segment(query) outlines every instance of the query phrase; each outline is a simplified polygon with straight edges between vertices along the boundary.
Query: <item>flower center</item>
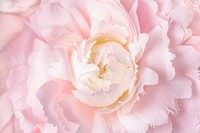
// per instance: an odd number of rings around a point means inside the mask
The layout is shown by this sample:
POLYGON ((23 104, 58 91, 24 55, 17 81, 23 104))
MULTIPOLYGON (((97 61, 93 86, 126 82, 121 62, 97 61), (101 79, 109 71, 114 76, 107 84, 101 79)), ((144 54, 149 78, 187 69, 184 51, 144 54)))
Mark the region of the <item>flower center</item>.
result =
POLYGON ((83 63, 83 62, 80 64, 84 64, 82 70, 83 71, 85 70, 86 72, 81 72, 77 78, 76 83, 76 87, 79 92, 73 94, 78 98, 78 99, 87 104, 92 106, 96 106, 100 107, 110 105, 116 102, 118 98, 124 94, 129 88, 133 78, 134 73, 134 69, 132 59, 129 52, 121 45, 116 41, 106 41, 102 43, 96 43, 90 48, 89 53, 90 53, 87 62, 83 63))

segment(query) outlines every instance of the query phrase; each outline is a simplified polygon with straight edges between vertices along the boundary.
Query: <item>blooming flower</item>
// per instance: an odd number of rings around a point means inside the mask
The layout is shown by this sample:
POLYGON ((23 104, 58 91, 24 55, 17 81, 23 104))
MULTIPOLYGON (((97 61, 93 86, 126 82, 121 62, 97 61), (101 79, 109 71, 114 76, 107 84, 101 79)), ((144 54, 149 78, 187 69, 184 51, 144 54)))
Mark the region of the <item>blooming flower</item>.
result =
POLYGON ((0 118, 0 132, 7 133, 17 132, 32 133, 63 133, 68 132, 73 133, 77 132, 86 133, 90 132, 97 133, 111 132, 116 133, 145 133, 164 132, 187 133, 189 132, 196 133, 200 132, 200 78, 199 74, 200 70, 200 28, 199 24, 200 12, 199 8, 200 4, 199 0, 151 0, 147 1, 143 0, 34 0, 24 1, 2 0, 0 4, 0 23, 1 27, 0 34, 0 60, 1 64, 0 69, 0 105, 1 109, 0 118))

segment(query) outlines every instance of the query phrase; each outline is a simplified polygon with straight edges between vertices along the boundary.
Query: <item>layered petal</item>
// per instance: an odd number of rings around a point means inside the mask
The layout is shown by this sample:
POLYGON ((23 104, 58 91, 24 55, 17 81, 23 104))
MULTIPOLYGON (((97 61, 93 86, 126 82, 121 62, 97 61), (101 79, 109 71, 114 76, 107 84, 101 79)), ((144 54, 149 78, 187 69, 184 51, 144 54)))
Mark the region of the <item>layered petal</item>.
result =
POLYGON ((0 114, 0 131, 3 132, 5 128, 6 129, 7 127, 5 126, 9 125, 9 123, 13 118, 12 119, 13 115, 13 108, 9 98, 8 97, 7 93, 3 93, 0 97, 0 108, 2 111, 0 114))
POLYGON ((145 66, 150 68, 154 70, 158 73, 159 77, 159 80, 168 80, 172 79, 175 75, 175 71, 172 65, 171 59, 172 60, 174 59, 174 55, 171 53, 170 52, 168 47, 169 45, 169 38, 168 38, 166 33, 168 28, 168 26, 167 22, 165 22, 160 25, 155 27, 149 34, 149 39, 148 41, 143 55, 142 58, 139 63, 139 66, 145 66), (158 37, 159 35, 159 39, 158 37), (156 63, 155 61, 156 59, 156 63))
POLYGON ((63 108, 60 107, 59 102, 63 97, 63 95, 64 95, 68 96, 69 91, 68 88, 70 86, 66 86, 65 82, 60 80, 51 80, 53 81, 46 82, 37 92, 37 96, 39 100, 43 107, 43 109, 47 118, 47 119, 46 123, 50 123, 54 125, 57 129, 57 132, 61 133, 64 132, 75 132, 78 130, 79 126, 79 124, 72 122, 68 121, 67 117, 63 115, 63 108))
POLYGON ((173 53, 175 53, 177 57, 173 63, 176 70, 177 68, 177 73, 183 74, 191 79, 192 83, 192 97, 189 99, 180 101, 180 111, 177 116, 173 117, 171 117, 172 121, 173 126, 174 124, 173 131, 176 132, 195 132, 195 133, 200 131, 199 118, 200 113, 200 109, 198 104, 200 101, 200 89, 199 91, 200 86, 199 77, 200 57, 199 53, 192 47, 190 46, 182 46, 180 47, 176 47, 172 49, 173 53))
POLYGON ((31 7, 37 4, 39 4, 40 0, 27 0, 29 1, 23 0, 18 1, 8 0, 2 0, 0 3, 0 10, 1 12, 10 13, 22 13, 28 11, 26 10, 30 10, 31 7))
POLYGON ((123 114, 122 112, 118 112, 118 115, 119 119, 122 123, 126 127, 131 131, 138 132, 146 132, 148 128, 148 126, 160 126, 167 123, 168 121, 168 116, 171 111, 172 114, 177 112, 178 108, 175 101, 176 99, 180 99, 189 98, 191 95, 191 82, 189 79, 182 76, 177 76, 172 80, 168 82, 160 84, 156 86, 151 86, 146 87, 145 91, 145 95, 143 97, 142 96, 140 101, 136 103, 129 114, 123 114))
POLYGON ((138 18, 141 31, 143 34, 143 32, 148 33, 163 20, 157 15, 158 7, 157 3, 156 2, 152 0, 148 1, 143 0, 139 0, 138 2, 138 6, 137 13, 138 18), (148 24, 147 22, 148 20, 148 24))
POLYGON ((16 15, 6 14, 1 12, 0 15, 0 23, 1 27, 0 34, 0 52, 7 46, 12 39, 16 38, 16 37, 22 30, 24 26, 24 23, 22 19, 16 15))
POLYGON ((66 5, 66 8, 62 6, 60 6, 59 2, 55 2, 51 3, 48 3, 42 6, 41 10, 37 12, 30 17, 30 21, 29 23, 32 28, 37 34, 40 37, 44 40, 51 42, 56 39, 61 35, 68 32, 72 33, 77 34, 77 36, 87 37, 89 33, 89 23, 84 17, 78 7, 73 7, 74 6, 72 5, 68 5, 69 3, 66 5), (73 6, 72 7, 68 7, 71 6, 73 6))
POLYGON ((37 39, 35 39, 34 44, 34 49, 32 54, 29 59, 29 63, 30 67, 28 83, 29 83, 29 87, 35 90, 42 86, 44 83, 54 78, 57 78, 70 81, 72 80, 72 77, 69 64, 69 60, 63 48, 58 48, 48 47, 47 44, 37 39), (40 75, 39 77, 37 76, 40 75))

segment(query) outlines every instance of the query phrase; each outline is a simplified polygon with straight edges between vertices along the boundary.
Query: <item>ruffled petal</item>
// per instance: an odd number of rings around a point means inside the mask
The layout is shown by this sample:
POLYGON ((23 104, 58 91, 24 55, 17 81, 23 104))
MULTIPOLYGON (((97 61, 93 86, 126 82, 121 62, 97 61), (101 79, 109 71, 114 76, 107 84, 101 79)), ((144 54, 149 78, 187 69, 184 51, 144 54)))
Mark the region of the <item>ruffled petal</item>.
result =
MULTIPOLYGON (((0 53, 5 47, 6 46, 7 46, 11 40, 15 38, 22 30, 24 26, 23 20, 19 17, 15 15, 7 14, 5 14, 1 12, 0 15, 0 23, 1 27, 0 34, 0 53)), ((1 3, 0 5, 2 5, 1 3)))
POLYGON ((140 61, 139 62, 139 66, 145 66, 150 68, 156 71, 156 72, 159 76, 159 80, 168 80, 172 79, 175 75, 175 71, 172 65, 171 59, 172 60, 174 59, 174 55, 173 54, 169 52, 169 47, 168 49, 169 43, 169 39, 167 35, 167 32, 168 26, 167 22, 163 22, 162 24, 155 27, 149 34, 149 39, 146 46, 144 53, 140 61))
POLYGON ((156 86, 149 86, 145 88, 145 94, 141 99, 140 101, 136 103, 129 114, 123 114, 122 112, 118 111, 118 116, 120 121, 132 131, 139 132, 146 132, 148 128, 149 124, 151 126, 160 126, 167 123, 168 121, 170 111, 172 114, 177 112, 178 108, 175 101, 177 99, 183 99, 191 97, 191 88, 192 82, 187 78, 183 76, 176 76, 174 79, 165 83, 160 84, 156 86), (133 126, 127 126, 131 124, 133 126), (136 120, 138 122, 134 122, 136 120), (133 124, 132 123, 132 122, 129 121, 133 121, 133 124))
POLYGON ((133 43, 129 44, 129 51, 133 59, 136 63, 139 61, 143 54, 146 46, 146 44, 149 38, 149 36, 150 35, 146 34, 142 33, 144 34, 139 34, 138 41, 133 43))
POLYGON ((46 82, 54 78, 57 78, 70 81, 72 80, 72 76, 70 70, 69 61, 67 56, 65 52, 62 48, 55 48, 49 47, 43 42, 37 39, 34 42, 34 50, 32 54, 29 59, 29 63, 30 67, 28 83, 30 88, 37 89, 43 85, 46 82))
POLYGON ((68 121, 75 123, 76 123, 80 126, 79 127, 77 132, 90 132, 92 128, 93 121, 94 115, 94 109, 86 105, 81 103, 72 95, 68 95, 68 96, 63 99, 63 100, 58 103, 63 109, 64 116, 66 117, 68 121))
POLYGON ((19 127, 19 124, 16 118, 13 116, 4 128, 3 127, 1 131, 0 129, 1 133, 11 133, 20 132, 21 131, 19 127))
POLYGON ((27 0, 29 1, 25 0, 16 1, 12 0, 2 0, 0 4, 0 10, 1 12, 10 13, 20 13, 25 12, 31 8, 31 7, 37 5, 35 4, 39 4, 40 0, 27 0))
POLYGON ((150 127, 147 132, 148 133, 171 133, 172 131, 172 126, 173 128, 171 120, 169 120, 168 123, 163 125, 154 127, 150 127))
POLYGON ((46 82, 37 92, 37 96, 39 100, 43 107, 44 112, 47 117, 48 123, 51 123, 58 128, 58 132, 60 133, 65 132, 75 132, 78 130, 79 126, 79 124, 74 123, 67 120, 67 116, 66 118, 63 114, 63 110, 58 104, 61 99, 62 99, 63 95, 68 95, 69 91, 64 81, 56 80, 51 80, 53 81, 46 82))
POLYGON ((127 11, 128 13, 134 4, 135 3, 139 2, 136 0, 120 0, 122 4, 127 11))
POLYGON ((191 38, 187 40, 184 44, 192 46, 198 51, 200 52, 200 44, 199 46, 200 42, 200 36, 192 36, 191 38))
POLYGON ((138 73, 138 75, 140 75, 139 81, 132 91, 131 90, 129 97, 125 100, 127 100, 126 103, 128 100, 128 103, 123 106, 122 109, 122 113, 125 114, 130 113, 130 112, 133 108, 135 103, 140 100, 140 95, 144 95, 145 93, 144 87, 147 86, 151 85, 155 85, 158 84, 159 77, 158 76, 156 72, 149 68, 143 67, 143 69, 142 67, 138 73))
MULTIPOLYGON (((32 28, 38 35, 40 37, 45 40, 49 42, 58 38, 61 35, 68 32, 76 34, 83 37, 88 37, 89 33, 89 23, 78 8, 71 5, 71 7, 66 7, 60 6, 59 1, 51 3, 45 4, 44 4, 41 9, 36 13, 30 17, 30 22, 29 24, 32 28)), ((68 5, 69 6, 70 6, 69 3, 64 6, 68 5)))
POLYGON ((180 46, 172 49, 172 52, 176 54, 177 57, 175 59, 173 63, 175 68, 177 71, 177 73, 183 74, 191 79, 193 83, 192 86, 192 97, 189 99, 180 101, 180 111, 177 116, 173 117, 171 117, 173 126, 173 131, 176 132, 200 132, 200 123, 199 125, 200 119, 200 109, 199 105, 200 99, 200 73, 199 69, 200 65, 200 55, 193 47, 189 46, 180 46))
POLYGON ((174 47, 175 46, 180 45, 190 37, 192 37, 191 36, 193 32, 191 29, 187 28, 189 26, 193 19, 193 13, 192 9, 188 3, 188 1, 184 1, 176 0, 178 1, 168 0, 157 0, 159 10, 158 15, 169 22, 169 29, 168 33, 170 40, 170 47, 174 47))
POLYGON ((92 131, 92 133, 105 133, 109 132, 109 128, 108 124, 105 119, 104 117, 103 119, 103 116, 99 114, 95 114, 93 122, 92 131))
MULTIPOLYGON (((120 2, 114 1, 96 1, 88 0, 87 3, 87 5, 88 13, 91 19, 91 28, 94 27, 98 27, 100 30, 103 22, 107 24, 113 25, 111 24, 122 26, 126 28, 127 31, 128 29, 129 35, 129 40, 127 40, 131 42, 131 41, 136 38, 135 35, 137 35, 136 29, 135 29, 134 25, 131 25, 129 16, 128 18, 126 12, 123 7, 122 9, 120 2), (96 23, 99 22, 101 23, 96 23)), ((94 32, 95 31, 91 32, 94 33, 94 32)))
POLYGON ((13 118, 13 112, 14 114, 13 110, 12 105, 8 97, 7 93, 3 93, 0 97, 0 108, 2 112, 0 114, 0 132, 4 131, 4 128, 5 130, 7 124, 9 124, 9 123, 13 118))
POLYGON ((141 31, 142 32, 148 33, 149 32, 163 20, 157 15, 158 6, 156 2, 152 0, 147 1, 143 0, 139 0, 138 2, 138 6, 137 13, 138 18, 141 31), (148 20, 148 24, 147 22, 148 20))
POLYGON ((199 4, 195 3, 195 0, 194 0, 194 4, 191 5, 191 8, 193 12, 193 17, 192 21, 189 26, 189 28, 191 28, 193 32, 193 35, 196 36, 200 36, 200 25, 199 27, 200 15, 199 4))

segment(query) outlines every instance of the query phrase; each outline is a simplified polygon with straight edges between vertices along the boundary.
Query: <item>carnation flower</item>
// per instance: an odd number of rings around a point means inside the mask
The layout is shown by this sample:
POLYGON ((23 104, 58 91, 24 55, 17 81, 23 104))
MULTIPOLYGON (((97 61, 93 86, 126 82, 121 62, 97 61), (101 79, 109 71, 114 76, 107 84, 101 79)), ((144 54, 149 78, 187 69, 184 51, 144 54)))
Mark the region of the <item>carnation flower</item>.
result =
POLYGON ((0 118, 0 132, 5 133, 16 133, 20 132, 29 133, 91 133, 157 133, 168 133, 172 132, 177 133, 200 133, 200 70, 200 28, 199 24, 200 12, 200 2, 193 0, 116 0, 36 0, 22 1, 4 0, 0 4, 0 23, 1 27, 0 34, 0 105, 1 109, 0 118))

